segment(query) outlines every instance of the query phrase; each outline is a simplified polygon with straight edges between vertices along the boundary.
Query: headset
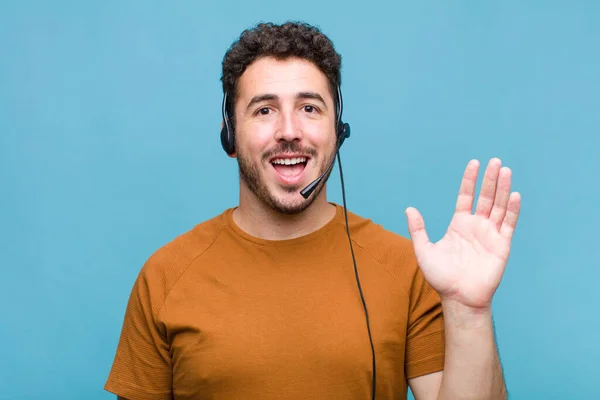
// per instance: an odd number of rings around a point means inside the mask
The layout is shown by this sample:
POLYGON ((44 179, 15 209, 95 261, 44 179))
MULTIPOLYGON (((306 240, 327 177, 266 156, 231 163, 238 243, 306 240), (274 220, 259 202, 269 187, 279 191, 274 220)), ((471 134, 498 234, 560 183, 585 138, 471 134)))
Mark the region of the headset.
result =
MULTIPOLYGON (((366 323, 372 354, 372 386, 371 399, 375 400, 376 388, 376 369, 375 352, 371 332, 368 312, 358 273, 357 266, 348 224, 348 219, 341 159, 339 151, 345 140, 350 137, 351 130, 349 124, 342 122, 343 104, 342 96, 339 84, 337 87, 336 112, 336 151, 339 167, 344 210, 346 230, 349 242, 354 266, 355 276, 366 319, 366 323)), ((222 117, 224 123, 220 133, 221 144, 224 150, 228 155, 232 155, 235 151, 235 133, 234 124, 228 115, 231 108, 227 91, 223 96, 222 109, 222 117)), ((311 195, 316 188, 325 178, 334 165, 336 159, 334 156, 324 173, 299 192, 306 199, 311 195)))

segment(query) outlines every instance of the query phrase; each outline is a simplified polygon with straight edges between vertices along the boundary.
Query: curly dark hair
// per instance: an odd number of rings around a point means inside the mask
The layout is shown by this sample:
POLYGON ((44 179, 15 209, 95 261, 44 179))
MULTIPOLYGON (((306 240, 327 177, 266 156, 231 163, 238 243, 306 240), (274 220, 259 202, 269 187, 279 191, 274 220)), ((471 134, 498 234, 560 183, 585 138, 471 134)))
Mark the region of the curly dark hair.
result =
POLYGON ((259 23, 255 27, 244 30, 237 41, 233 43, 224 56, 222 66, 222 75, 221 79, 224 93, 228 93, 232 103, 237 96, 237 86, 239 78, 250 64, 261 57, 270 56, 280 60, 295 57, 305 59, 314 63, 327 77, 332 96, 337 97, 337 86, 341 86, 341 56, 336 51, 331 40, 316 27, 303 22, 289 21, 280 25, 269 23, 259 23))

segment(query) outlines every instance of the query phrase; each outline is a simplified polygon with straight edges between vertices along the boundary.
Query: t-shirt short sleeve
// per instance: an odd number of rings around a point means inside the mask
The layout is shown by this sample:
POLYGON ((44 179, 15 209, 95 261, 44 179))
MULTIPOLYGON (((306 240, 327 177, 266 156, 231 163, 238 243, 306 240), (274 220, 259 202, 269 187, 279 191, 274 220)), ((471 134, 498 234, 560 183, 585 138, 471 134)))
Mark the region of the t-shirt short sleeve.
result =
POLYGON ((445 354, 444 328, 441 302, 438 294, 425 279, 419 267, 417 267, 412 286, 410 296, 409 315, 406 350, 406 373, 407 379, 443 370, 445 354))
POLYGON ((114 361, 104 388, 108 391, 122 397, 132 400, 142 399, 155 400, 172 399, 171 363, 168 344, 165 338, 164 328, 157 324, 157 315, 164 300, 160 286, 146 269, 142 269, 134 285, 129 298, 126 310, 121 333, 114 361))

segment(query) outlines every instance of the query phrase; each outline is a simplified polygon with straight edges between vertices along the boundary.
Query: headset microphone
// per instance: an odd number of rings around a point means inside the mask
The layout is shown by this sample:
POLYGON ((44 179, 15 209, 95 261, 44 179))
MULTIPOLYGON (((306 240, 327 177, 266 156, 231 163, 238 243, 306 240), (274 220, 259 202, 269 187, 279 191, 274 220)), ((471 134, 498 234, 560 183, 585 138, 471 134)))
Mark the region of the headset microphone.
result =
MULTIPOLYGON (((302 189, 300 193, 306 200, 321 182, 325 177, 331 170, 332 169, 335 162, 335 153, 332 159, 332 160, 327 168, 324 173, 308 185, 303 189, 302 189)), ((338 145, 336 150, 336 154, 339 151, 340 145, 338 145)))

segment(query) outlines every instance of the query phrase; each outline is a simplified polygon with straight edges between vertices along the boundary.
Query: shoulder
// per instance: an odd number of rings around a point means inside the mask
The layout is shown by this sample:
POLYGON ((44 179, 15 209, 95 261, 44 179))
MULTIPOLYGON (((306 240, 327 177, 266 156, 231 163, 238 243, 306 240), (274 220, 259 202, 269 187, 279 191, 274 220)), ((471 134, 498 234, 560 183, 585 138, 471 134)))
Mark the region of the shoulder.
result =
POLYGON ((196 225, 191 229, 181 234, 159 248, 146 260, 139 273, 135 283, 137 288, 148 292, 158 305, 167 297, 168 293, 188 267, 210 247, 216 241, 225 225, 225 212, 218 215, 196 225))
POLYGON ((155 251, 149 258, 144 268, 149 270, 158 268, 162 265, 169 264, 175 267, 184 268, 190 262, 209 248, 215 241, 226 224, 225 212, 196 225, 191 229, 181 234, 155 251))
POLYGON ((412 242, 409 238, 386 228, 382 225, 374 222, 372 219, 363 217, 348 210, 348 221, 353 244, 366 252, 397 279, 411 282, 418 270, 418 266, 412 242))

